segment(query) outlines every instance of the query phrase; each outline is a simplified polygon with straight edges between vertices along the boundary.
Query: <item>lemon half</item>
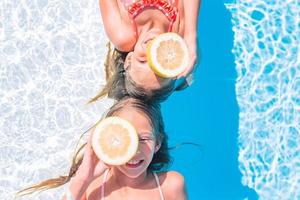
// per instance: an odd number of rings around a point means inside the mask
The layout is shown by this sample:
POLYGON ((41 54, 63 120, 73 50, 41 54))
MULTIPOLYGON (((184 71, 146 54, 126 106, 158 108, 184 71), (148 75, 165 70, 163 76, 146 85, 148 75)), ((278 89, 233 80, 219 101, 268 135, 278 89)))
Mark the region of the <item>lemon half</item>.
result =
POLYGON ((111 165, 122 165, 129 161, 135 155, 138 148, 138 138, 137 133, 135 129, 132 124, 125 120, 121 118, 117 117, 108 117, 100 122, 96 127, 93 134, 92 141, 92 146, 97 156, 105 163, 111 165))
POLYGON ((159 76, 163 78, 168 78, 175 77, 184 71, 188 65, 189 59, 188 50, 187 46, 185 42, 181 36, 175 33, 163 33, 158 36, 153 40, 150 43, 147 47, 147 61, 150 66, 155 73, 159 76))

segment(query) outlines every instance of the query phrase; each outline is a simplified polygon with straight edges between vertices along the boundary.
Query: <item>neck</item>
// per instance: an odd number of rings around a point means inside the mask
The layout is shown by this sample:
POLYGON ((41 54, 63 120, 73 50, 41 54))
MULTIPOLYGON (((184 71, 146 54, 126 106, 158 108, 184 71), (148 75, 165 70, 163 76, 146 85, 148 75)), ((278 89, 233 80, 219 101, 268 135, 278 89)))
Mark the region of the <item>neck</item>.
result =
POLYGON ((135 178, 131 178, 122 173, 121 171, 116 168, 112 168, 113 178, 115 182, 123 188, 129 187, 132 188, 138 188, 145 184, 148 179, 149 174, 149 173, 151 173, 146 171, 142 173, 142 174, 135 178))
POLYGON ((137 26, 137 30, 139 34, 140 35, 146 32, 152 31, 153 30, 158 31, 161 33, 167 32, 170 24, 169 20, 163 15, 161 11, 149 9, 144 11, 134 19, 137 26))
POLYGON ((163 26, 165 25, 160 22, 156 23, 151 21, 146 24, 142 26, 138 26, 137 30, 140 36, 150 31, 152 32, 163 33, 168 31, 168 26, 163 26))

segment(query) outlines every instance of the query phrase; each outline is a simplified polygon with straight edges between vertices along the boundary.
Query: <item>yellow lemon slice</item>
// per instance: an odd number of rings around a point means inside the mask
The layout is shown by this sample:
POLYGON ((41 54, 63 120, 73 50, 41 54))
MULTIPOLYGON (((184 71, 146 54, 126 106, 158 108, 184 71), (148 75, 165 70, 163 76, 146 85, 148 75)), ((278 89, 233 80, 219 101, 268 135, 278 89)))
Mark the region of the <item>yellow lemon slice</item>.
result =
POLYGON ((147 61, 150 66, 155 73, 159 76, 164 78, 168 78, 175 77, 184 71, 188 65, 189 59, 188 50, 187 46, 182 37, 175 33, 166 33, 158 35, 154 40, 153 39, 147 47, 147 61))
POLYGON ((93 134, 92 141, 92 146, 97 156, 105 163, 111 165, 121 165, 127 162, 135 155, 138 148, 138 137, 135 128, 127 121, 121 118, 117 117, 108 117, 99 123, 96 127, 93 134))

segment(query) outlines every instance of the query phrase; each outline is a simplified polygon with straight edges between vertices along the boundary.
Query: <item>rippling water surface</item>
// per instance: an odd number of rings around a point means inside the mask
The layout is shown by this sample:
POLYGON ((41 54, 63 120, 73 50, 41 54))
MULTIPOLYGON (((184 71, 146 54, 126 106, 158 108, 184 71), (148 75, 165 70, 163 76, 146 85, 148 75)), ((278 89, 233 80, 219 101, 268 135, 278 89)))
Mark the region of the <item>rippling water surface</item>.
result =
MULTIPOLYGON (((57 176, 67 172, 72 151, 80 134, 96 121, 111 102, 106 100, 92 106, 85 106, 86 101, 95 94, 104 80, 103 65, 107 42, 98 10, 98 1, 35 0, 9 1, 0 1, 0 138, 0 199, 13 200, 13 193, 23 187, 47 178, 57 176)), ((233 30, 235 34, 233 51, 238 75, 236 83, 236 93, 240 111, 239 130, 239 168, 243 175, 242 183, 256 190, 261 199, 300 199, 300 85, 300 62, 299 47, 300 41, 299 22, 300 4, 297 0, 280 1, 282 0, 248 1, 239 0, 227 6, 232 14, 233 30)), ((60 198, 64 188, 44 192, 36 196, 29 196, 23 199, 40 200, 55 200, 60 198)))
POLYGON ((243 175, 243 184, 255 189, 261 199, 300 199, 300 93, 300 53, 299 49, 300 39, 300 22, 299 18, 300 4, 298 0, 282 1, 268 0, 266 1, 238 1, 234 4, 227 5, 233 15, 234 47, 233 52, 235 56, 236 69, 238 73, 236 85, 236 93, 240 111, 239 120, 239 168, 243 175))
MULTIPOLYGON (((66 173, 73 150, 80 135, 101 116, 103 110, 109 106, 110 102, 106 101, 90 106, 86 105, 87 100, 93 96, 104 82, 103 62, 106 51, 105 47, 107 40, 105 36, 98 8, 98 1, 34 0, 13 1, 0 1, 0 116, 0 175, 0 200, 11 200, 15 191, 44 179, 58 176, 66 173)), ((57 200, 61 197, 63 188, 42 193, 36 196, 29 196, 23 199, 57 200)))

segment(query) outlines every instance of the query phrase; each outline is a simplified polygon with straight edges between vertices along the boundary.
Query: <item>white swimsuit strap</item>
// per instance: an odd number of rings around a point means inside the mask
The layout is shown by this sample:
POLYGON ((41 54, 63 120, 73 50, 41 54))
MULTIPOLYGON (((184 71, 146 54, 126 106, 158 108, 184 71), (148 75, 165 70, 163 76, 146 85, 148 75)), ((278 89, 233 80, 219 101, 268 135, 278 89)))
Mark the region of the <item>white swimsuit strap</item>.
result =
POLYGON ((156 173, 154 171, 153 174, 155 178, 155 180, 157 184, 161 198, 161 200, 164 200, 164 195, 163 197, 162 188, 161 190, 159 179, 156 173))
POLYGON ((105 172, 102 185, 101 188, 101 200, 104 200, 105 196, 104 198, 105 186, 105 185, 107 178, 109 170, 108 168, 105 172))

